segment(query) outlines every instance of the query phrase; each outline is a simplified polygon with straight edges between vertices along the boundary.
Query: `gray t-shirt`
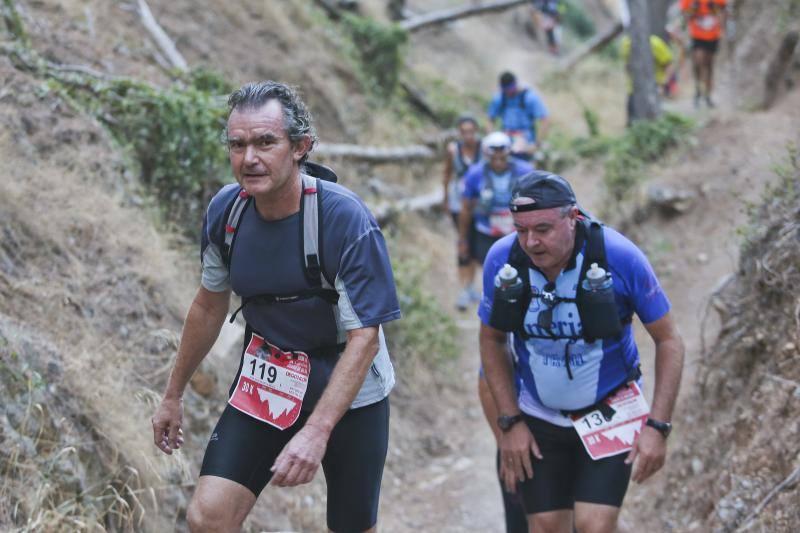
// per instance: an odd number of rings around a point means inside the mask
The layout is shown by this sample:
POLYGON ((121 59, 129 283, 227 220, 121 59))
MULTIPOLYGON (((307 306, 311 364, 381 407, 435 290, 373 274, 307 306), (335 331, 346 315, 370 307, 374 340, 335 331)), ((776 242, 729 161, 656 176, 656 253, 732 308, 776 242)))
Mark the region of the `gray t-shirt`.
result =
MULTIPOLYGON (((323 270, 339 294, 338 304, 334 306, 317 297, 281 304, 248 303, 242 311, 248 326, 280 349, 307 351, 344 342, 348 330, 378 325, 401 318, 391 266, 382 233, 368 209, 356 195, 338 184, 322 181, 320 252, 323 270)), ((244 212, 231 251, 230 273, 222 260, 220 252, 224 238, 226 211, 240 190, 238 184, 224 186, 211 201, 204 222, 201 250, 203 287, 216 292, 230 288, 243 298, 267 293, 276 294, 292 293, 312 287, 304 273, 301 242, 302 220, 300 213, 275 221, 264 220, 256 209, 253 200, 244 212)), ((379 401, 388 395, 396 380, 381 327, 379 351, 360 391, 351 407, 359 407, 379 401)))

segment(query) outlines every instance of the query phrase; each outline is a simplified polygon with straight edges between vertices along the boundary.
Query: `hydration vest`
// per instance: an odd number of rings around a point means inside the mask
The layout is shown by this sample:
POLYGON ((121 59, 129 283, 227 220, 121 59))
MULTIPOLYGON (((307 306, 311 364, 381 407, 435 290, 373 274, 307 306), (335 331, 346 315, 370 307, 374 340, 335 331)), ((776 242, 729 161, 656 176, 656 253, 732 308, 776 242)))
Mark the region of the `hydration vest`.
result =
POLYGON ((572 372, 570 366, 570 346, 582 338, 588 345, 599 339, 620 337, 623 325, 631 322, 633 317, 628 317, 623 320, 614 312, 612 317, 606 312, 599 314, 593 310, 582 282, 586 276, 586 272, 593 262, 609 272, 606 255, 602 224, 585 216, 579 218, 586 243, 583 261, 579 275, 575 298, 561 297, 552 292, 542 292, 532 293, 530 279, 531 261, 516 239, 509 252, 508 263, 516 269, 524 286, 524 297, 519 300, 518 318, 513 321, 516 325, 511 332, 523 339, 538 338, 552 340, 567 340, 565 347, 565 364, 568 375, 572 380, 572 372), (548 327, 545 334, 531 334, 524 329, 524 320, 533 297, 538 298, 551 309, 562 303, 574 303, 577 307, 582 327, 581 335, 571 334, 561 331, 557 332, 548 327))
POLYGON ((453 159, 453 169, 457 177, 461 178, 466 172, 471 165, 480 161, 482 157, 481 146, 481 141, 478 140, 474 159, 469 164, 465 161, 463 153, 463 141, 456 141, 456 153, 453 159))
MULTIPOLYGON (((333 284, 327 277, 323 269, 322 252, 322 229, 323 221, 321 205, 323 192, 322 181, 337 182, 339 178, 329 167, 308 162, 304 164, 304 173, 301 173, 302 185, 300 205, 301 227, 301 251, 305 276, 313 287, 290 293, 265 293, 242 298, 241 306, 232 314, 229 322, 233 323, 237 314, 249 303, 273 304, 284 304, 315 297, 320 298, 332 306, 338 303, 339 295, 333 284)), ((225 237, 221 251, 222 260, 229 272, 238 229, 244 212, 252 202, 253 198, 242 188, 226 211, 225 237)), ((343 344, 335 346, 340 349, 343 344)))

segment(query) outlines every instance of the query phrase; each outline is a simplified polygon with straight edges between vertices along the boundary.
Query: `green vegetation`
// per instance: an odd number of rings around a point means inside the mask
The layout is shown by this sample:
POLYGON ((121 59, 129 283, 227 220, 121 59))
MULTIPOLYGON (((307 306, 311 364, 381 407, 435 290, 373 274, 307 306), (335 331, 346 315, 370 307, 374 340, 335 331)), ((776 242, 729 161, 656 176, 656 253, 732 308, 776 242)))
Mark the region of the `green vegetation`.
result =
POLYGON ((609 206, 626 199, 633 188, 645 178, 645 166, 662 158, 666 152, 687 142, 695 126, 694 122, 690 119, 674 113, 666 113, 657 119, 637 121, 620 136, 614 137, 603 135, 600 131, 596 114, 585 108, 584 115, 590 135, 582 137, 572 138, 561 132, 555 131, 549 136, 549 146, 544 153, 546 168, 558 173, 582 159, 604 159, 604 180, 609 206))
POLYGON ((70 77, 48 78, 45 87, 47 91, 53 91, 84 111, 92 113, 106 126, 138 172, 142 183, 158 202, 167 221, 179 223, 183 228, 196 227, 207 199, 224 181, 224 177, 228 175, 226 156, 219 138, 225 126, 226 109, 217 96, 218 89, 229 89, 223 79, 209 71, 201 70, 188 73, 172 85, 165 88, 158 88, 142 82, 125 79, 117 79, 109 81, 70 77))
POLYGON ((17 40, 27 47, 30 47, 30 40, 23 23, 17 11, 13 0, 2 0, 0 7, 0 11, 7 31, 17 40))
POLYGON ((579 37, 583 39, 593 36, 596 31, 595 25, 580 5, 580 3, 573 0, 566 0, 561 3, 560 9, 562 22, 565 28, 569 29, 579 37))
POLYGON ((453 319, 441 306, 434 295, 425 290, 422 280, 428 269, 421 259, 396 259, 392 261, 400 306, 403 316, 402 320, 388 324, 387 328, 392 345, 403 352, 402 359, 412 357, 435 364, 439 364, 456 358, 459 353, 457 341, 458 330, 453 319))
MULTIPOLYGON (((441 127, 448 128, 453 127, 458 117, 465 113, 471 113, 477 117, 482 116, 489 103, 488 95, 453 85, 445 79, 439 77, 422 75, 412 72, 408 72, 408 82, 423 95, 426 103, 434 113, 436 121, 441 127)), ((398 120, 403 120, 403 117, 398 117, 398 120)))
POLYGON ((386 99, 392 96, 398 84, 399 74, 403 67, 403 46, 407 40, 407 33, 399 26, 395 24, 383 24, 368 17, 362 17, 350 14, 345 14, 342 19, 342 23, 354 47, 353 53, 359 61, 360 69, 369 92, 381 98, 386 99))
POLYGON ((610 156, 605 165, 604 183, 611 199, 618 202, 626 198, 630 190, 644 178, 644 166, 661 158, 666 151, 682 144, 694 129, 694 122, 690 119, 674 113, 666 113, 657 119, 636 121, 616 142, 611 144, 610 156))
POLYGON ((776 239, 786 240, 785 236, 778 235, 774 228, 770 228, 770 223, 777 221, 785 222, 795 220, 800 216, 800 165, 800 147, 789 143, 785 160, 772 166, 778 180, 773 184, 767 185, 762 193, 761 202, 748 204, 749 223, 744 227, 737 228, 737 232, 743 237, 742 252, 742 257, 758 257, 762 255, 760 249, 766 244, 774 246, 776 239), (765 234, 768 230, 773 232, 770 239, 765 234))
POLYGON ((93 115, 106 126, 132 166, 136 168, 146 189, 157 201, 166 221, 175 222, 185 229, 197 227, 208 197, 224 182, 228 172, 226 156, 219 138, 226 124, 226 108, 220 96, 233 88, 220 74, 204 68, 195 69, 185 73, 175 72, 176 81, 168 87, 162 88, 127 78, 101 76, 66 70, 45 60, 32 49, 11 0, 3 0, 2 9, 6 24, 11 20, 19 24, 15 31, 16 42, 3 46, 3 51, 18 68, 29 71, 44 81, 38 93, 41 98, 49 94, 60 97, 78 110, 93 115))

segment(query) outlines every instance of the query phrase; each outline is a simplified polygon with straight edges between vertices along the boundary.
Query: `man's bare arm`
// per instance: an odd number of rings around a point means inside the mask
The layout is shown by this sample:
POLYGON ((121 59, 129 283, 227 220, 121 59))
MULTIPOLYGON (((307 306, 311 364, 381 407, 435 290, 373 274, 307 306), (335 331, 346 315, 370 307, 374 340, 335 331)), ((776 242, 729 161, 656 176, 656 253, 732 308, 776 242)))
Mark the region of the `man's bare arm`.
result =
POLYGON ((378 326, 349 330, 346 347, 335 366, 328 384, 323 394, 305 425, 287 444, 281 452, 272 467, 274 474, 271 483, 276 486, 293 486, 311 482, 323 458, 331 432, 336 424, 347 411, 355 398, 363 383, 366 375, 379 348, 379 339, 378 326))
POLYGON ((187 314, 176 359, 168 380, 163 398, 152 419, 155 445, 168 454, 179 447, 178 436, 182 422, 182 397, 186 386, 195 370, 214 344, 227 314, 230 298, 230 290, 219 292, 212 292, 200 286, 187 314))
MULTIPOLYGON (((656 349, 655 362, 655 386, 653 403, 650 415, 655 420, 666 422, 671 420, 679 389, 684 357, 684 346, 676 325, 671 315, 667 313, 664 317, 644 326, 654 341, 656 349)), ((645 425, 626 461, 629 465, 635 462, 632 476, 632 480, 639 483, 645 481, 664 465, 666 454, 666 439, 656 429, 645 425)))

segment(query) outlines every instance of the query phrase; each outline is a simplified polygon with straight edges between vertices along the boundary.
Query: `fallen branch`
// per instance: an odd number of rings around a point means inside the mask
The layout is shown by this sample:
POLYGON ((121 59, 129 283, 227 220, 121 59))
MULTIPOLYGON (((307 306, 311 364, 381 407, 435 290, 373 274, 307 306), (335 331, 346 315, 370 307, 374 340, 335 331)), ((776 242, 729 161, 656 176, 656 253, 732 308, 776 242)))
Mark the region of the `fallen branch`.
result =
POLYGON ((467 5, 433 12, 406 20, 399 24, 403 29, 409 32, 413 32, 432 25, 437 25, 459 19, 491 12, 498 12, 527 3, 527 0, 497 0, 473 5, 467 5))
POLYGON ((422 92, 404 80, 400 80, 400 86, 405 91, 407 99, 411 105, 415 107, 418 111, 434 121, 438 122, 439 118, 433 108, 430 106, 422 92))
POLYGON ((421 145, 413 145, 397 147, 384 147, 347 144, 320 143, 314 149, 314 154, 325 157, 336 157, 358 159, 375 163, 392 162, 404 162, 416 160, 427 160, 436 158, 436 152, 427 146, 421 145))
POLYGON ((558 71, 563 74, 569 72, 581 61, 593 53, 601 49, 611 42, 619 35, 623 32, 623 26, 620 20, 616 24, 609 28, 604 32, 596 35, 586 42, 584 46, 574 52, 559 65, 558 71))
POLYGON ((142 22, 159 48, 173 67, 181 71, 188 71, 188 64, 184 58, 180 53, 174 43, 155 19, 146 1, 147 0, 138 0, 138 11, 142 22))
POLYGON ((765 377, 774 381, 781 384, 796 388, 798 390, 800 390, 800 382, 785 378, 772 374, 766 373, 765 377))
POLYGON ((379 224, 384 225, 400 212, 404 212, 427 211, 442 204, 443 198, 443 192, 440 188, 435 191, 422 195, 393 202, 385 202, 375 207, 372 212, 379 224))
POLYGON ((751 524, 758 516, 773 498, 782 490, 800 481, 800 467, 798 467, 784 480, 773 488, 745 519, 740 527, 736 531, 737 533, 745 530, 749 528, 751 524))

